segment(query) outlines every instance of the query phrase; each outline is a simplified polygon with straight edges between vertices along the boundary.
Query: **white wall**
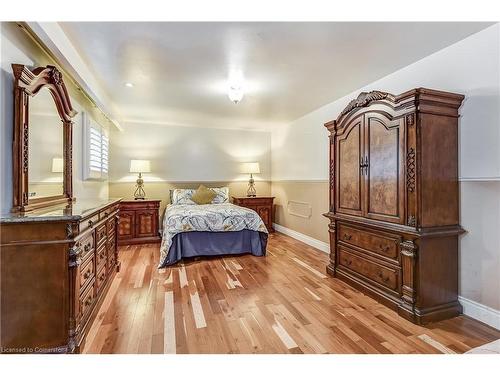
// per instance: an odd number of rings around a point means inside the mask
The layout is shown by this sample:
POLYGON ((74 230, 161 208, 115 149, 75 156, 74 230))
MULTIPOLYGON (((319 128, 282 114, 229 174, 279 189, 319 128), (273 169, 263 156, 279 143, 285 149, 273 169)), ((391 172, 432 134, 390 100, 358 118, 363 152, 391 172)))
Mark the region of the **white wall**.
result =
POLYGON ((377 89, 395 94, 399 94, 415 87, 425 87, 465 94, 466 98, 460 110, 460 178, 500 176, 500 135, 499 54, 499 25, 496 24, 459 42, 349 94, 310 113, 284 127, 273 132, 272 143, 272 162, 273 180, 307 180, 328 179, 328 145, 327 130, 321 125, 336 118, 349 101, 357 96, 359 92, 377 89))
POLYGON ((256 161, 260 163, 261 174, 254 176, 259 180, 269 180, 271 175, 271 163, 270 148, 271 136, 269 132, 177 126, 160 125, 156 124, 123 123, 124 132, 112 131, 110 139, 110 182, 117 182, 135 181, 138 176, 129 173, 129 164, 131 159, 150 159, 152 172, 143 176, 146 181, 223 181, 248 180, 248 175, 243 175, 239 172, 240 162, 256 161))
MULTIPOLYGON (((1 45, 0 53, 1 57, 0 84, 0 172, 0 205, 1 213, 8 213, 12 206, 13 189, 12 184, 12 169, 13 109, 13 78, 11 66, 12 63, 24 64, 30 66, 44 66, 48 64, 54 64, 27 36, 22 30, 13 23, 1 22, 1 45)), ((73 107, 80 113, 74 118, 73 137, 73 183, 74 195, 77 199, 96 198, 108 198, 108 186, 107 181, 99 181, 87 182, 82 180, 82 120, 81 111, 86 110, 91 112, 90 103, 85 101, 70 83, 66 80, 73 107)))
POLYGON ((460 168, 461 188, 461 222, 467 233, 460 239, 460 294, 464 297, 500 311, 500 116, 499 70, 500 58, 500 28, 497 24, 349 94, 302 117, 284 128, 275 130, 272 135, 272 180, 328 180, 328 134, 322 124, 336 118, 349 101, 357 96, 359 92, 376 89, 397 94, 416 87, 425 87, 465 94, 466 98, 460 110, 460 168), (480 178, 490 182, 473 181, 480 178))

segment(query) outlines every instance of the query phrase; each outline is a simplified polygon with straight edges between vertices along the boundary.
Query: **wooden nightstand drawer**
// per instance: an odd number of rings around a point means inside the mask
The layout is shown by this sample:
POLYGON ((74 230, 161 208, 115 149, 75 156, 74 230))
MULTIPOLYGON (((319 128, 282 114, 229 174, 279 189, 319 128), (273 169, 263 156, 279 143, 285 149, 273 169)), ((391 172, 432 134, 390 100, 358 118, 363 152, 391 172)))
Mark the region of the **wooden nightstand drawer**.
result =
POLYGON ((267 228, 270 233, 275 232, 272 226, 273 220, 273 203, 274 197, 233 197, 233 203, 239 206, 248 208, 256 211, 263 221, 267 228))

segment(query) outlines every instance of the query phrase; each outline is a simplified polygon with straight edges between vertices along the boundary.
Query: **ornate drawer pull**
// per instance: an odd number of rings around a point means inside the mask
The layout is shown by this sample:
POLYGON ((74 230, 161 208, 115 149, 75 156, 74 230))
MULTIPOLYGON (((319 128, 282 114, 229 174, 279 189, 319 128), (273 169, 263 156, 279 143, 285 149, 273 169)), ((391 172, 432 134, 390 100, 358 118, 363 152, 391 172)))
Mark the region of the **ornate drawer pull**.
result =
POLYGON ((108 217, 109 216, 109 212, 105 212, 104 215, 104 217, 108 217))
POLYGON ((103 281, 105 278, 105 274, 104 273, 102 274, 101 275, 99 279, 101 281, 103 281))
POLYGON ((89 227, 92 228, 94 223, 92 220, 89 220, 88 223, 89 227))
POLYGON ((352 263, 352 260, 347 260, 346 262, 349 267, 352 263))
POLYGON ((344 240, 351 240, 352 239, 352 235, 344 234, 344 240))
POLYGON ((383 276, 382 272, 379 272, 377 276, 384 282, 388 282, 389 281, 389 277, 385 277, 384 279, 384 274, 383 276))
POLYGON ((91 274, 91 270, 90 269, 86 271, 84 275, 83 274, 84 279, 88 279, 89 278, 91 274))
POLYGON ((385 248, 381 243, 379 246, 380 250, 381 250, 386 253, 390 250, 390 247, 389 246, 385 246, 385 248))
POLYGON ((84 252, 88 252, 89 251, 91 247, 90 243, 88 243, 84 245, 84 252))
POLYGON ((84 304, 85 306, 89 306, 92 302, 92 298, 87 298, 89 299, 86 299, 84 304))

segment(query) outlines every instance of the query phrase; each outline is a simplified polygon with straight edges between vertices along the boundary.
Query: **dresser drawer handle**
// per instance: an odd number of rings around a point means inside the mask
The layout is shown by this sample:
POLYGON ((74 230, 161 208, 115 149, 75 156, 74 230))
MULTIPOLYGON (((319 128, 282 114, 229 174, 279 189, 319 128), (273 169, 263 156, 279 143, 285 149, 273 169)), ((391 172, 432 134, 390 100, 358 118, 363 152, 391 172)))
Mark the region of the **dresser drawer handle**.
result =
POLYGON ((382 281, 387 283, 389 281, 389 277, 387 276, 388 277, 384 277, 384 276, 380 271, 377 276, 378 276, 382 281))
POLYGON ((99 279, 101 281, 103 281, 105 278, 105 274, 104 273, 102 274, 101 275, 99 279))
POLYGON ((93 226, 94 222, 91 220, 88 221, 88 225, 91 229, 93 226))
POLYGON ((352 265, 352 260, 346 260, 346 264, 349 266, 352 265))
POLYGON ((109 212, 105 212, 104 214, 104 218, 105 216, 106 218, 109 216, 109 212))
POLYGON ((84 304, 85 306, 89 306, 92 302, 92 298, 91 297, 86 299, 84 304))
POLYGON ((91 274, 91 270, 89 270, 91 269, 87 270, 83 276, 83 277, 85 280, 89 278, 91 274))
POLYGON ((352 235, 344 234, 344 240, 348 240, 347 241, 352 239, 352 235))
POLYGON ((380 250, 381 250, 386 253, 389 252, 390 248, 389 246, 385 246, 384 248, 384 246, 380 244, 379 246, 380 250))
POLYGON ((84 252, 88 252, 89 251, 91 247, 90 243, 88 243, 84 245, 84 252))

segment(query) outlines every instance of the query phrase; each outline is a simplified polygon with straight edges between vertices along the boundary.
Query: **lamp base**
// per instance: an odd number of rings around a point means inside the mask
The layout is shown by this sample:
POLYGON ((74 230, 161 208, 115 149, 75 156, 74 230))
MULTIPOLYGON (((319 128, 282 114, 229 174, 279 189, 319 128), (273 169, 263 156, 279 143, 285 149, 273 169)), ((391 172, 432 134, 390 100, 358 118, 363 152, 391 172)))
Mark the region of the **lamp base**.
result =
POLYGON ((136 189, 134 193, 134 199, 137 200, 144 200, 146 195, 143 186, 144 186, 144 182, 142 178, 141 173, 139 173, 139 177, 136 182, 136 189))
POLYGON ((256 192, 255 185, 252 173, 251 176, 249 180, 248 188, 247 193, 247 197, 256 197, 256 192))

